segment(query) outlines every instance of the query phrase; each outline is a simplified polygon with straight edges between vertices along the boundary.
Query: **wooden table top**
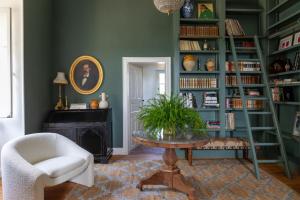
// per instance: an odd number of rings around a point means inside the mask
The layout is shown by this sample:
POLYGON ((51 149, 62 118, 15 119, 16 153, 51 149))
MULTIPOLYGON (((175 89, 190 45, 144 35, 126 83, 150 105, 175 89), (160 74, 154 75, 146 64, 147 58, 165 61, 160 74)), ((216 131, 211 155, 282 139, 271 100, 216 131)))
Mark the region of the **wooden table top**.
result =
POLYGON ((181 148, 194 148, 201 147, 210 142, 209 137, 205 136, 201 137, 194 137, 190 139, 183 137, 179 138, 175 138, 171 136, 164 137, 163 139, 161 138, 157 139, 149 137, 145 135, 135 134, 132 138, 135 143, 141 144, 145 146, 151 147, 168 148, 174 148, 172 149, 181 148))

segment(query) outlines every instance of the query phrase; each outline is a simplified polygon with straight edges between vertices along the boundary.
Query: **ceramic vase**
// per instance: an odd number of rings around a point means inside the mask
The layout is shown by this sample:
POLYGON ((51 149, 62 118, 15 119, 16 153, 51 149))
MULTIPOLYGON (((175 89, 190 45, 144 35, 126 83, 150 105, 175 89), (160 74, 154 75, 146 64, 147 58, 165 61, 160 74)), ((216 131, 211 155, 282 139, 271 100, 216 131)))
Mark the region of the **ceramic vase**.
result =
POLYGON ((101 93, 100 98, 101 96, 101 100, 99 104, 99 108, 102 109, 107 109, 109 104, 108 105, 107 96, 105 93, 101 93))
POLYGON ((98 100, 94 100, 96 99, 90 101, 90 109, 98 109, 99 108, 99 104, 98 100))
POLYGON ((183 18, 191 18, 193 15, 194 10, 194 6, 192 0, 185 0, 185 2, 182 8, 181 9, 181 14, 183 18))
POLYGON ((208 59, 206 63, 207 72, 208 71, 210 72, 215 71, 215 63, 213 59, 208 59))
POLYGON ((185 57, 184 55, 183 62, 183 66, 186 71, 193 71, 194 67, 195 68, 197 64, 197 57, 196 57, 192 55, 186 55, 185 57))

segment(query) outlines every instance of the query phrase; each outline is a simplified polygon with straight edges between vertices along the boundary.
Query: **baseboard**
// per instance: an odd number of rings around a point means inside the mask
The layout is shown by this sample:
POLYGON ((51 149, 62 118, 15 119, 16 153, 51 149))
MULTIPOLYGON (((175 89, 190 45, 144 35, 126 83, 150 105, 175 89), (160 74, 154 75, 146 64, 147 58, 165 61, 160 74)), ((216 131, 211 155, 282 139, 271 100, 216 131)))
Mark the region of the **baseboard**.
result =
POLYGON ((124 148, 113 148, 113 155, 128 155, 124 148))

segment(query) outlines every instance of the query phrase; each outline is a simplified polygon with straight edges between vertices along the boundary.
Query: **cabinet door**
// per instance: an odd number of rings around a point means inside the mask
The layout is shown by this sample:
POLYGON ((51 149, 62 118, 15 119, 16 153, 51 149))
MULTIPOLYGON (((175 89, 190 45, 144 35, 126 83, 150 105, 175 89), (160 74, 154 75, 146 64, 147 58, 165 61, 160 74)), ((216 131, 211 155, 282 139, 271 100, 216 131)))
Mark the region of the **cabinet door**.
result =
POLYGON ((76 138, 76 134, 75 129, 69 128, 47 128, 46 127, 45 132, 56 133, 64 136, 76 143, 77 143, 76 138))
POLYGON ((106 129, 105 125, 101 126, 84 128, 77 128, 77 134, 79 145, 91 153, 95 155, 106 155, 107 151, 106 136, 106 129))

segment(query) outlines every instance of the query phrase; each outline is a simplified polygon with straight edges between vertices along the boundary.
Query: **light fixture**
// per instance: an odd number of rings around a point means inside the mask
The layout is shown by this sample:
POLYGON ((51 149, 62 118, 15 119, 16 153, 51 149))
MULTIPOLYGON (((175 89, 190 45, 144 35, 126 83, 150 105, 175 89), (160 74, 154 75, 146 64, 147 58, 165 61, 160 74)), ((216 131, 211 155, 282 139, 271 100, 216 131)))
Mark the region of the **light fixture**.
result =
POLYGON ((184 2, 184 0, 154 0, 154 4, 155 6, 159 11, 163 13, 167 13, 168 15, 178 10, 183 6, 184 2))
POLYGON ((55 107, 55 110, 63 110, 64 108, 64 106, 62 100, 62 85, 67 85, 68 83, 67 79, 66 81, 65 73, 61 72, 58 72, 56 77, 53 81, 53 83, 58 85, 59 87, 59 98, 57 103, 55 107))

